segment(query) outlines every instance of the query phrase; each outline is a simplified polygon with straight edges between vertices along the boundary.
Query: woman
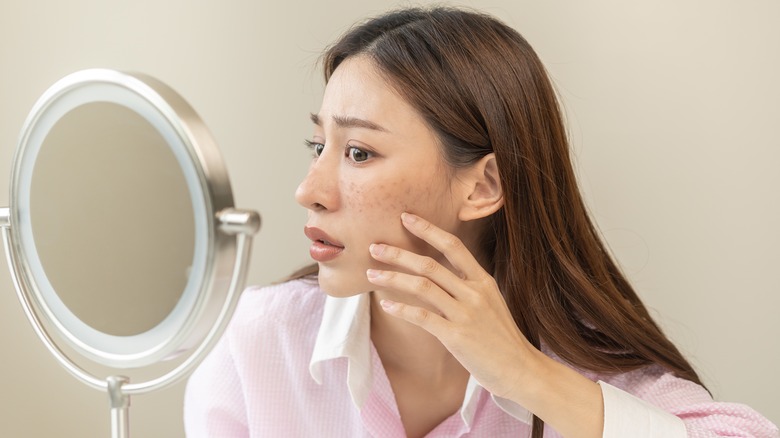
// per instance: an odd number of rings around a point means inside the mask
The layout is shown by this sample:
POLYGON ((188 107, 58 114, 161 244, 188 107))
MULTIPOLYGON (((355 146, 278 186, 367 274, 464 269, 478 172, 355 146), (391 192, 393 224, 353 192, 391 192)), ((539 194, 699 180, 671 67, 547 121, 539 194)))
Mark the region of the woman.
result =
POLYGON ((486 436, 642 437, 779 436, 776 427, 746 406, 713 402, 689 363, 663 334, 607 252, 587 214, 572 172, 565 129, 553 89, 537 56, 521 36, 493 18, 457 9, 403 10, 373 19, 351 30, 324 54, 326 89, 319 112, 311 116, 315 134, 308 143, 314 156, 308 175, 296 192, 297 201, 310 211, 305 233, 312 241, 310 253, 318 266, 279 286, 246 291, 226 336, 190 380, 186 398, 186 425, 189 436, 486 436))

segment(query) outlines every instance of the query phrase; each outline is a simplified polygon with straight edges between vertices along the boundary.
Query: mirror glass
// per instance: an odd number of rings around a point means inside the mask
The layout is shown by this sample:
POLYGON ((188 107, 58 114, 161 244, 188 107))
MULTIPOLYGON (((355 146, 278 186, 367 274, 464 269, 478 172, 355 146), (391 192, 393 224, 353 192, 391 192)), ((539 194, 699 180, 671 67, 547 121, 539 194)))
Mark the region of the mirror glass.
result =
POLYGON ((112 102, 87 102, 68 111, 51 128, 43 140, 33 168, 30 189, 30 220, 35 248, 49 282, 63 303, 78 319, 99 332, 115 336, 132 336, 151 330, 170 314, 184 292, 194 257, 195 237, 194 213, 187 182, 180 166, 165 139, 156 128, 134 110, 112 102))

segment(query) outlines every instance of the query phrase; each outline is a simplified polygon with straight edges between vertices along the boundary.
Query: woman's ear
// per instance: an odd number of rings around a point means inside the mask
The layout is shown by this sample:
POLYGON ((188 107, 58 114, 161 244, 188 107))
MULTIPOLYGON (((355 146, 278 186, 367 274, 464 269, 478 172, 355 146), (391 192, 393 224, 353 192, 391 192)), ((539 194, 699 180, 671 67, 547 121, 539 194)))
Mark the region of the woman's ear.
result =
POLYGON ((494 153, 490 153, 467 168, 461 169, 463 173, 458 177, 465 185, 464 199, 458 216, 461 221, 469 221, 487 217, 499 210, 504 205, 504 198, 497 165, 494 153))

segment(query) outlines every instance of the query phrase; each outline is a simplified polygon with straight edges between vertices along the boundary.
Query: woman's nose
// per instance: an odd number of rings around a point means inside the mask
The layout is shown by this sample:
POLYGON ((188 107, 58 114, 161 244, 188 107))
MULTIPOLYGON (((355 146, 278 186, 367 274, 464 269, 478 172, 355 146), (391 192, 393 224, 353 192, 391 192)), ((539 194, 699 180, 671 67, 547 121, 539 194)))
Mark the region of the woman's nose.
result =
POLYGON ((322 156, 312 163, 306 176, 299 185, 295 193, 296 200, 299 204, 308 209, 314 211, 326 210, 331 211, 337 209, 339 204, 338 181, 338 176, 336 166, 331 166, 322 156))

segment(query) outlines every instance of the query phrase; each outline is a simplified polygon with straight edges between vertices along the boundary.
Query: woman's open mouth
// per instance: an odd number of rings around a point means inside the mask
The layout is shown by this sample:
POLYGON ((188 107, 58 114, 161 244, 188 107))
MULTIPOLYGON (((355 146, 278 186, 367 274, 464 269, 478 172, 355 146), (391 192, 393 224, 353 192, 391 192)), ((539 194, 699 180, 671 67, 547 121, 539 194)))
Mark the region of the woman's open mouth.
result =
POLYGON ((304 227, 304 233, 312 242, 310 249, 310 255, 316 262, 325 262, 335 259, 344 250, 344 246, 330 237, 323 231, 314 227, 304 227))

